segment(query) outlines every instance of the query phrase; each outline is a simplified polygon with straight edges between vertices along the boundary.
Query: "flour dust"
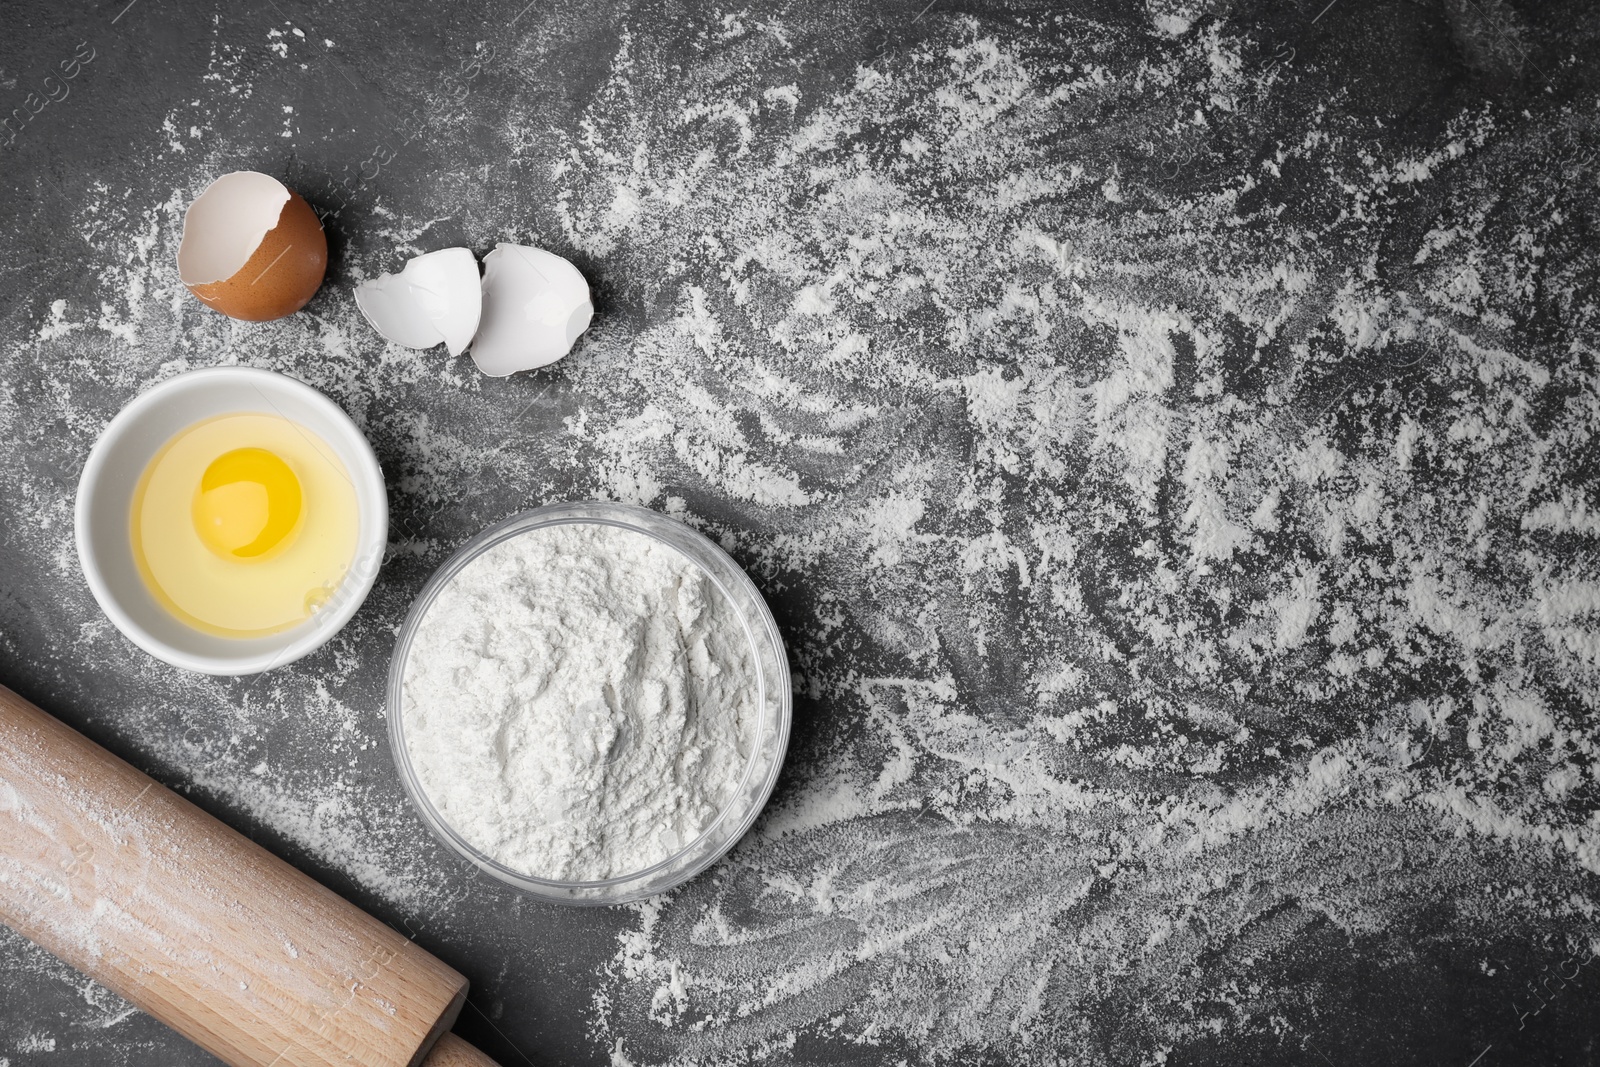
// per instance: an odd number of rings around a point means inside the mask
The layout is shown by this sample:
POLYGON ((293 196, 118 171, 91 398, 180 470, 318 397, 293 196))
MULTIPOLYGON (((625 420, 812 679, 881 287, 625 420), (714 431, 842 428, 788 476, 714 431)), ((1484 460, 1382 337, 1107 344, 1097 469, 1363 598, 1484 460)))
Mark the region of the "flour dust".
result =
MULTIPOLYGON (((1595 717, 1600 678, 1595 247, 1596 105, 1571 61, 1506 46, 1538 37, 1504 5, 1402 5, 1376 27, 1302 19, 1274 30, 1227 0, 1151 0, 1143 5, 1014 6, 989 16, 857 6, 694 15, 634 6, 575 93, 580 118, 552 125, 549 98, 529 92, 430 127, 443 147, 410 146, 335 225, 353 234, 338 285, 394 267, 394 247, 523 240, 572 255, 595 283, 600 316, 574 354, 545 372, 488 382, 461 360, 381 346, 342 296, 264 327, 228 324, 193 303, 169 275, 181 205, 238 146, 190 139, 150 163, 154 202, 102 189, 81 219, 109 263, 91 294, 45 292, 8 366, 46 358, 63 371, 0 388, 0 426, 39 445, 0 468, 5 493, 31 503, 8 536, 60 589, 79 590, 71 548, 71 477, 87 442, 134 389, 193 365, 240 361, 292 370, 336 398, 374 440, 395 493, 393 555, 367 609, 322 657, 247 685, 181 680, 124 647, 81 592, 60 593, 69 618, 34 655, 50 670, 88 661, 166 693, 118 728, 155 737, 196 706, 222 709, 155 758, 397 909, 449 916, 472 890, 404 810, 379 738, 381 675, 394 628, 430 568, 489 521, 545 500, 608 497, 678 514, 722 541, 775 603, 796 670, 796 743, 767 817, 713 873, 630 914, 588 1008, 594 1046, 617 1064, 803 1063, 855 1054, 889 1062, 1120 1063, 1301 1054, 1332 1030, 1403 1044, 1408 1030, 1371 1025, 1370 1003, 1390 999, 1395 1018, 1437 1018, 1440 975, 1495 974, 1506 945, 1561 957, 1593 943, 1600 855, 1595 717), (279 754, 327 747, 321 775, 279 754), (1411 75, 1437 53, 1451 68, 1411 75)), ((497 46, 489 81, 540 71, 562 53, 531 19, 497 46)), ((206 97, 222 130, 243 94, 206 97)), ((219 76, 238 83, 237 56, 218 45, 219 76)), ((28 619, 28 604, 0 602, 0 619, 28 619)))

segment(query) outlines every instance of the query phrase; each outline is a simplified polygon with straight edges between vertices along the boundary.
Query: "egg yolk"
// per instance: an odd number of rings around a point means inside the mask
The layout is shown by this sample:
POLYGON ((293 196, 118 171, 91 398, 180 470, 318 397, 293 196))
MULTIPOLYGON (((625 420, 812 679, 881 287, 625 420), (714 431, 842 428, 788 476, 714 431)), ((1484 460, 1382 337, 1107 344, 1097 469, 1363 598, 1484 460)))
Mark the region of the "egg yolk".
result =
POLYGON ((292 469, 279 456, 263 448, 249 447, 222 453, 205 468, 193 502, 193 522, 197 535, 209 550, 226 560, 249 561, 262 559, 278 547, 286 545, 296 532, 302 513, 302 486, 292 469))

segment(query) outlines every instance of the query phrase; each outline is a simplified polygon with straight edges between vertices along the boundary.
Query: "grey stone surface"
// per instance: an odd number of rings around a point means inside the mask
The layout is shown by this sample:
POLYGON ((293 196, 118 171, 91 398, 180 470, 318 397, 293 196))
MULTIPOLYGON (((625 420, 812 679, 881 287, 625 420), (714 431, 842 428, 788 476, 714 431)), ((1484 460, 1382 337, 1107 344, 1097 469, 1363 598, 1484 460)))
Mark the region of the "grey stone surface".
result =
MULTIPOLYGON (((1596 284, 1596 31, 1589 5, 1492 0, 998 4, 461 4, 60 5, 10 0, 0 44, 0 374, 0 680, 399 928, 470 976, 476 992, 458 1030, 506 1064, 653 1063, 1452 1063, 1596 1063, 1596 923, 1596 284), (409 812, 387 754, 382 689, 394 628, 427 576, 465 537, 528 505, 587 496, 629 499, 678 514, 721 539, 769 595, 796 660, 796 739, 768 821, 721 868, 654 908, 584 912, 535 904, 456 863, 409 812), (255 679, 200 679, 152 662, 109 627, 81 581, 70 540, 74 482, 99 428, 142 388, 187 368, 236 362, 288 371, 323 389, 357 418, 385 465, 395 523, 390 558, 358 619, 318 655, 255 679), (510 238, 568 254, 595 283, 597 326, 569 360, 538 374, 483 380, 464 359, 386 349, 354 312, 349 286, 423 250, 510 238), (231 325, 187 297, 170 267, 182 205, 218 172, 274 172, 324 212, 333 256, 327 284, 304 312, 277 325, 231 325), (673 999, 670 964, 700 981, 673 999)), ((0 1067, 205 1063, 205 1054, 0 929, 0 1067)))

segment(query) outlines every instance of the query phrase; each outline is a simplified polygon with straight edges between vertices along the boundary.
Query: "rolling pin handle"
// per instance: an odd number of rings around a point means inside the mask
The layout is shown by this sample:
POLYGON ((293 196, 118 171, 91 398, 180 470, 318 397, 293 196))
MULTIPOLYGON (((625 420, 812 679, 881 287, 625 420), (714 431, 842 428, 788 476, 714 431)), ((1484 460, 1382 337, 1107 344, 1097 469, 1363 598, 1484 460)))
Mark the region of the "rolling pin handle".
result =
POLYGON ((451 1033, 445 1033, 434 1045, 428 1056, 423 1061, 420 1067, 499 1067, 494 1061, 474 1047, 451 1033))

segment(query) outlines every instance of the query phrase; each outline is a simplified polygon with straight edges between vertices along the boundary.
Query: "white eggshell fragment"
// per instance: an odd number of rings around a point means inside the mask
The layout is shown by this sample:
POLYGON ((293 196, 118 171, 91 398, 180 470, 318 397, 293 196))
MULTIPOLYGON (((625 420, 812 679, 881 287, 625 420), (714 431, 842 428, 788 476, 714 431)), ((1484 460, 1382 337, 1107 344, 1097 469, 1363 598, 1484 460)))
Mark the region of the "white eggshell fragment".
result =
POLYGON ((483 305, 477 263, 469 248, 447 248, 412 258, 398 274, 387 274, 359 284, 355 291, 356 303, 367 319, 384 338, 409 349, 425 349, 443 341, 451 355, 460 355, 477 333, 483 305))
POLYGON ((565 356, 589 325, 594 313, 588 286, 580 272, 567 260, 550 252, 528 246, 500 243, 485 257, 482 284, 482 321, 470 352, 480 372, 494 377, 548 365, 565 356))

